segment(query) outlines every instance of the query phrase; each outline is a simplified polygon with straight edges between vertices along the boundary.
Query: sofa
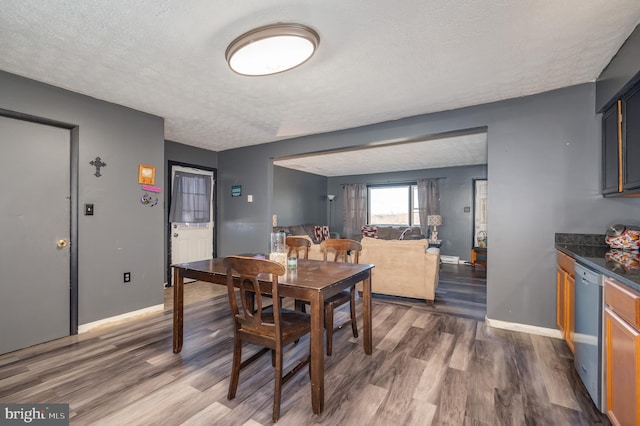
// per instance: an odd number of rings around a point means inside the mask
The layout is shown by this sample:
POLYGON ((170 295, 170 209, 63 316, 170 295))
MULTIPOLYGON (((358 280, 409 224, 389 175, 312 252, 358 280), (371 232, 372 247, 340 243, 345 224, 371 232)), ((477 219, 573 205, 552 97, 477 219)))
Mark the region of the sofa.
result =
MULTIPOLYGON (((427 239, 415 240, 387 240, 368 237, 363 237, 361 241, 362 249, 360 256, 360 263, 376 265, 372 271, 372 293, 423 299, 429 305, 433 304, 439 279, 440 257, 440 250, 436 248, 429 248, 427 239)), ((358 284, 358 290, 361 291, 361 284, 358 284)))
MULTIPOLYGON (((306 238, 311 242, 311 246, 309 249, 309 254, 308 258, 314 260, 323 260, 323 254, 320 248, 320 242, 315 234, 314 228, 317 226, 307 224, 306 225, 282 226, 273 227, 273 232, 284 232, 288 236, 293 236, 306 238)), ((328 232, 329 238, 333 238, 340 239, 340 234, 335 232, 328 232)))
MULTIPOLYGON (((433 304, 435 297, 435 290, 439 282, 440 252, 439 248, 428 248, 428 242, 425 238, 419 239, 406 239, 407 233, 404 240, 363 237, 360 242, 362 246, 359 262, 363 264, 371 264, 375 265, 372 271, 372 293, 422 299, 429 305, 433 304)), ((304 226, 299 227, 278 227, 273 230, 286 232, 288 236, 300 236, 311 241, 308 258, 314 260, 323 260, 323 255, 318 242, 304 231, 304 226)), ((383 232, 381 236, 393 236, 392 231, 401 234, 408 227, 388 227, 398 229, 390 229, 388 233, 383 232)), ((362 292, 361 283, 356 287, 362 292)))
POLYGON ((361 230, 362 235, 360 238, 365 237, 369 237, 387 240, 413 240, 426 239, 426 237, 419 226, 389 225, 364 225, 361 230))
MULTIPOLYGON (((311 239, 312 243, 317 244, 320 242, 315 234, 315 228, 317 228, 317 225, 307 224, 302 225, 284 226, 276 226, 272 228, 272 232, 284 232, 288 236, 307 236, 311 239)), ((340 238, 340 234, 336 232, 328 232, 329 238, 340 238)))

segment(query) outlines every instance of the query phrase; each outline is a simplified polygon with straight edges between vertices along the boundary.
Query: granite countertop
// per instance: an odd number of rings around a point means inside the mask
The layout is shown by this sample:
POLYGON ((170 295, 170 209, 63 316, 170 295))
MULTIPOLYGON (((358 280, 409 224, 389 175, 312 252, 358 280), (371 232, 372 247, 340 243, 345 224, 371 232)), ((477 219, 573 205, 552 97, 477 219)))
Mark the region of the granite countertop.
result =
POLYGON ((637 291, 640 291, 640 269, 635 269, 626 267, 622 264, 615 261, 611 258, 624 256, 634 258, 640 262, 640 254, 637 252, 628 252, 611 248, 603 242, 606 240, 604 235, 595 234, 556 234, 555 243, 555 248, 572 257, 578 262, 606 276, 613 278, 637 291))

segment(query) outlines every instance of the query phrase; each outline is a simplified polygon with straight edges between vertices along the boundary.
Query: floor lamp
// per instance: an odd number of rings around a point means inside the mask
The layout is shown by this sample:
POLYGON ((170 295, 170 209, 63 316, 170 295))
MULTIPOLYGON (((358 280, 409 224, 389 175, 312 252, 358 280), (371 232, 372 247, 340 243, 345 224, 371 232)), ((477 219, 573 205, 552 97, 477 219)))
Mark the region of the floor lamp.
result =
POLYGON ((331 226, 332 208, 332 202, 335 198, 335 195, 333 194, 328 194, 327 197, 329 201, 329 220, 328 222, 329 230, 331 233, 331 226))

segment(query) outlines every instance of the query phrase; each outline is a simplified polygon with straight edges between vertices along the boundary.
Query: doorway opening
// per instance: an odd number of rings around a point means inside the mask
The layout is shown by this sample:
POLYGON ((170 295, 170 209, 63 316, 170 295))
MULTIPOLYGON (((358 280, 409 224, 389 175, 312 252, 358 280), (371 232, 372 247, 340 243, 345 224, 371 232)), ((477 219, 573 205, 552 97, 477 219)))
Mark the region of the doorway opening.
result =
POLYGON ((173 286, 172 264, 189 262, 214 258, 217 252, 216 209, 216 169, 192 164, 169 161, 167 234, 167 265, 166 286, 173 286))

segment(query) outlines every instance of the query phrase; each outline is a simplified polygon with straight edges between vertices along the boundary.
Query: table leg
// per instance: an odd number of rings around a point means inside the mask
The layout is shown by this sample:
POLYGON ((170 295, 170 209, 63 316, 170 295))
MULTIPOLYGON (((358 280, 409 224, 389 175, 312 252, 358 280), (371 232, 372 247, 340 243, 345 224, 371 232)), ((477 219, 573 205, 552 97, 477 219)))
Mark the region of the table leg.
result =
POLYGON ((180 268, 174 268, 174 278, 173 301, 173 352, 178 353, 181 351, 183 343, 183 306, 184 284, 184 279, 180 272, 180 268))
POLYGON ((363 282, 363 341, 365 353, 369 355, 372 354, 372 310, 371 287, 371 272, 369 271, 368 277, 363 282))
POLYGON ((311 386, 312 406, 314 414, 319 414, 323 411, 324 405, 324 305, 320 294, 316 294, 311 301, 310 308, 311 312, 310 353, 311 359, 310 366, 311 386))

